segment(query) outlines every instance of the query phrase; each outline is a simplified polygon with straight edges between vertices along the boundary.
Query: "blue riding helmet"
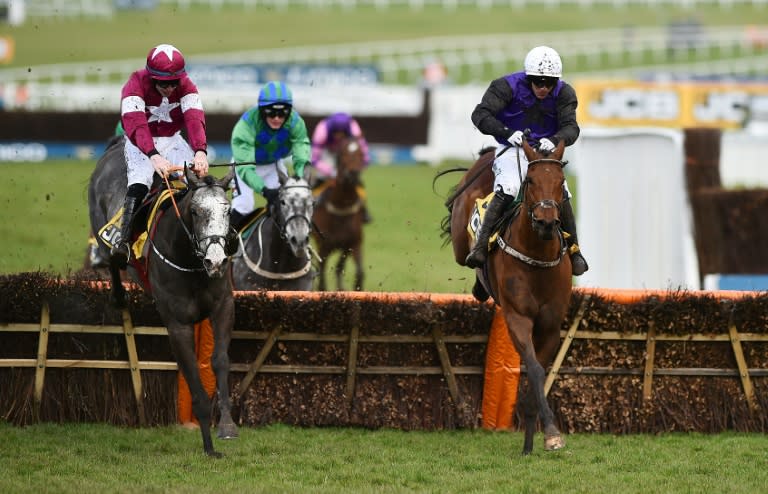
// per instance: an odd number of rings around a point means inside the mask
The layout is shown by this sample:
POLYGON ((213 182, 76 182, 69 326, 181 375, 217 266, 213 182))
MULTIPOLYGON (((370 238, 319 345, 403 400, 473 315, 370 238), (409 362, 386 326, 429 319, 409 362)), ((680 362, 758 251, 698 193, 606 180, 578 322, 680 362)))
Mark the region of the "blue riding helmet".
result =
POLYGON ((276 105, 284 105, 288 107, 292 107, 293 103, 292 93, 285 83, 278 81, 270 81, 260 90, 258 100, 258 107, 261 108, 276 105))

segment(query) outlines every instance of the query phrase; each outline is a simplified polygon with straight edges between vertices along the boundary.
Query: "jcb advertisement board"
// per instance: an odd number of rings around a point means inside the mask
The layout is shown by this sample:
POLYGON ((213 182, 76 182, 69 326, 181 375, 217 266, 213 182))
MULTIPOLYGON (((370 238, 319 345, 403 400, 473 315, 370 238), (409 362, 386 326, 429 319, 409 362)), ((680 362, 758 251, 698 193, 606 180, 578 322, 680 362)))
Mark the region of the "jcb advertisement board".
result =
POLYGON ((702 127, 725 128, 740 128, 747 124, 753 115, 765 118, 768 114, 768 84, 706 83, 653 83, 612 81, 608 82, 582 81, 574 84, 579 99, 578 120, 580 125, 619 126, 657 126, 679 128, 702 127))

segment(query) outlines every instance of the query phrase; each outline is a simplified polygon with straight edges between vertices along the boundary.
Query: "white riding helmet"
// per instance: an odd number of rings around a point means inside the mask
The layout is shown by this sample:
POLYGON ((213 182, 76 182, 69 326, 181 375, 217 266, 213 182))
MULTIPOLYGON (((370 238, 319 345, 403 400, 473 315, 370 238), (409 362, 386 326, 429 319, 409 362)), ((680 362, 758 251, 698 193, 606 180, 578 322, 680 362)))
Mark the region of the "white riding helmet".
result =
POLYGON ((524 64, 525 72, 528 75, 561 78, 562 74, 562 62, 558 53, 553 49, 547 46, 538 46, 529 51, 525 58, 524 64))

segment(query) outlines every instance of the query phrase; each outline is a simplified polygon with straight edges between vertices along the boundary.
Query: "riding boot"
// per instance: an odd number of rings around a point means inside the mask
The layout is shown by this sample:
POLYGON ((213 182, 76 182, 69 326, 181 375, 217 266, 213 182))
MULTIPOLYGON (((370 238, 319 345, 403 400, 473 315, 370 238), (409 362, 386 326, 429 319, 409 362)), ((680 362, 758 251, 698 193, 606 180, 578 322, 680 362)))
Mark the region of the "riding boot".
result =
POLYGON ((120 269, 125 269, 128 260, 130 256, 130 245, 133 217, 148 189, 142 184, 131 184, 126 195, 121 222, 121 228, 119 241, 113 246, 110 253, 111 257, 111 262, 115 263, 120 269))
POLYGON ((230 224, 235 230, 239 231, 242 223, 246 215, 243 214, 237 210, 233 208, 230 212, 230 224))
POLYGON ((465 266, 472 268, 478 268, 483 266, 486 260, 488 249, 488 241, 493 232, 496 223, 508 202, 511 197, 498 190, 488 205, 475 243, 472 249, 465 259, 465 266))
POLYGON ((562 225, 562 229, 567 233, 566 240, 572 265, 572 275, 579 276, 588 270, 588 264, 581 252, 578 242, 575 217, 569 199, 563 202, 561 217, 562 225))
POLYGON ((362 209, 363 219, 363 223, 368 224, 372 222, 372 219, 369 213, 367 206, 367 204, 363 204, 362 209))

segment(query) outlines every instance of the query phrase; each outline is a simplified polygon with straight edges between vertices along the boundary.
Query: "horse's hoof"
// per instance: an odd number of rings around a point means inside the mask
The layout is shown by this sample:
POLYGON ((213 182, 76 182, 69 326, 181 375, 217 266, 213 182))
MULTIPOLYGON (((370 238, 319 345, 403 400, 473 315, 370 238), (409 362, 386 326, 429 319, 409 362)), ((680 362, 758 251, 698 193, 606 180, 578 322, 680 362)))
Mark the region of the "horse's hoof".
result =
POLYGON ((555 451, 561 449, 565 447, 565 442, 562 436, 558 434, 559 435, 546 436, 544 440, 544 447, 545 451, 555 451))
POLYGON ((217 437, 221 439, 236 439, 239 435, 237 427, 235 424, 228 424, 226 425, 220 425, 218 429, 217 437))
POLYGON ((218 459, 223 458, 223 454, 212 449, 210 450, 206 450, 205 453, 208 457, 218 459))

